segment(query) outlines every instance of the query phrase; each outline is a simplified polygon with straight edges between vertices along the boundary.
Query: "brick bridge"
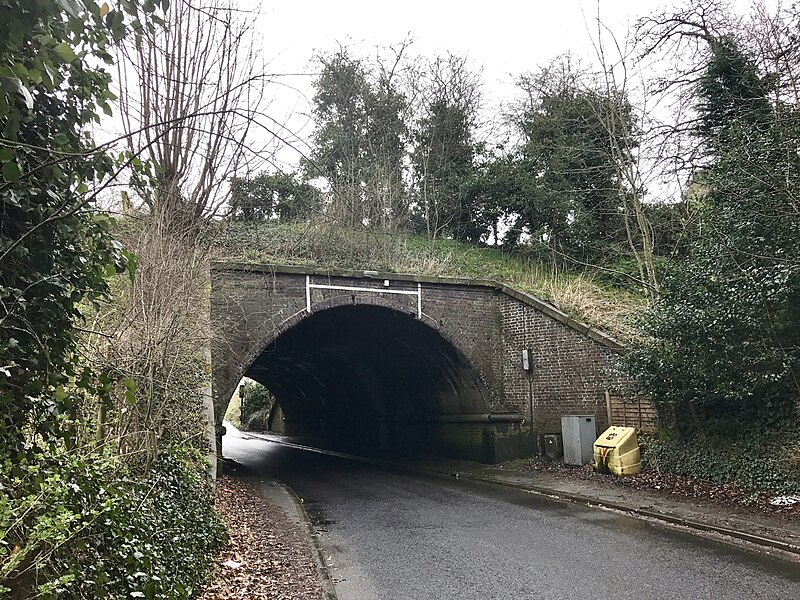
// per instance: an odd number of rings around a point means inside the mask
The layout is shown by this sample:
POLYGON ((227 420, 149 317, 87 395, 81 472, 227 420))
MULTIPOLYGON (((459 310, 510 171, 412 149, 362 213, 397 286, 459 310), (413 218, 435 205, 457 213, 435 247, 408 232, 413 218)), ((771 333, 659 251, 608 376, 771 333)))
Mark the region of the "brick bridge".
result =
POLYGON ((595 414, 599 428, 608 423, 610 412, 606 391, 614 382, 610 369, 621 347, 609 336, 574 320, 547 303, 497 282, 358 271, 341 271, 252 264, 213 263, 211 273, 212 364, 215 412, 218 426, 241 377, 246 375, 267 387, 277 399, 282 412, 274 425, 287 434, 324 438, 332 446, 351 450, 369 447, 407 449, 493 462, 530 453, 529 382, 522 365, 522 349, 531 348, 533 358, 534 429, 539 433, 560 433, 560 417, 565 414, 595 414))

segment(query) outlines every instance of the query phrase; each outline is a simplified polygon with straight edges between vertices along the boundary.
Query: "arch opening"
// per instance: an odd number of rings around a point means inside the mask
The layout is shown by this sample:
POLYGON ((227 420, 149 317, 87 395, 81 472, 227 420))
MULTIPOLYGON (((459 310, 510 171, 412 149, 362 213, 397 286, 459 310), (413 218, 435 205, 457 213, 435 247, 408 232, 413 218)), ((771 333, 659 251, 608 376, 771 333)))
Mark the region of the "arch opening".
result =
POLYGON ((493 445, 497 424, 489 425, 490 395, 478 372, 455 346, 432 327, 405 313, 385 307, 370 305, 349 305, 325 309, 311 314, 273 340, 251 364, 244 375, 266 386, 275 397, 282 413, 282 428, 285 435, 315 438, 329 447, 360 452, 372 450, 450 455, 493 463, 493 445))

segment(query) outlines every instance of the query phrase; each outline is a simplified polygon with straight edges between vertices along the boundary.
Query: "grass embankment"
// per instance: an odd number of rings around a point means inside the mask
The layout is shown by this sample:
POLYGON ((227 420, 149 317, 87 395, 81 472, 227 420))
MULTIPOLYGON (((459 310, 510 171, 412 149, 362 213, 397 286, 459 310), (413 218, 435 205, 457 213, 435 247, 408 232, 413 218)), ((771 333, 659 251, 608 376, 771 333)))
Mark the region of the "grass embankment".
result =
POLYGON ((508 252, 498 248, 482 247, 446 239, 432 239, 424 236, 331 226, 327 224, 289 224, 238 222, 215 223, 213 236, 217 259, 292 265, 394 272, 497 280, 545 300, 575 318, 604 330, 623 340, 630 339, 632 333, 631 318, 643 305, 643 298, 637 294, 611 285, 589 273, 573 273, 517 253, 508 252))

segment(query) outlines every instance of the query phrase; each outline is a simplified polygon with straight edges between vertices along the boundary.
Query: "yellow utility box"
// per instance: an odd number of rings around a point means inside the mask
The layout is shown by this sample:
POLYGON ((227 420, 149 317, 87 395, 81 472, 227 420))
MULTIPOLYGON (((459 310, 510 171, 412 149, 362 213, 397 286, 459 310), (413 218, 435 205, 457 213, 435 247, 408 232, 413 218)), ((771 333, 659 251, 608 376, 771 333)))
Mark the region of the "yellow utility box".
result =
POLYGON ((641 469, 641 457, 635 429, 631 427, 621 427, 611 426, 594 442, 594 453, 595 471, 603 473, 611 473, 617 476, 630 475, 639 473, 641 469))

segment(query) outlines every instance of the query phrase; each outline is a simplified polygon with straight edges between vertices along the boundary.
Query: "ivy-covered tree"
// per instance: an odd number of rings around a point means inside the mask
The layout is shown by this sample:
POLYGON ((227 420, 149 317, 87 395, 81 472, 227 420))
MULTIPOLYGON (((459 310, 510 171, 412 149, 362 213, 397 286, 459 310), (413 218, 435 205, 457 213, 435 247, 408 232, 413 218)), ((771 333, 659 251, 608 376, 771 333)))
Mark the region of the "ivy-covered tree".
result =
POLYGON ((408 208, 402 172, 407 132, 404 118, 407 107, 407 100, 395 81, 396 69, 402 58, 404 46, 397 50, 392 68, 379 63, 376 70, 343 49, 321 58, 322 70, 315 82, 314 113, 317 124, 313 137, 314 149, 306 166, 306 178, 312 179, 321 175, 327 179, 331 189, 328 213, 342 223, 374 226, 386 229, 405 224, 408 208))
POLYGON ((490 238, 495 245, 499 245, 503 237, 501 233, 503 218, 508 215, 509 206, 517 205, 528 192, 526 188, 527 179, 519 176, 518 165, 512 156, 502 155, 491 157, 477 166, 467 188, 467 193, 470 197, 469 203, 472 208, 471 220, 472 225, 470 233, 472 239, 481 240, 490 238))
POLYGON ((230 183, 231 187, 229 206, 229 218, 248 220, 277 220, 285 222, 306 218, 321 208, 320 193, 315 187, 300 179, 296 173, 285 173, 281 172, 271 173, 264 172, 252 178, 232 178, 230 183))
MULTIPOLYGON (((567 59, 561 58, 540 72, 522 77, 518 83, 526 99, 512 116, 512 121, 522 136, 523 142, 517 157, 516 176, 528 192, 510 197, 508 211, 518 216, 507 241, 513 242, 524 227, 534 239, 544 242, 558 254, 583 262, 600 263, 608 261, 625 241, 617 159, 612 150, 606 118, 613 100, 591 85, 586 75, 574 68, 567 59)), ((614 135, 631 137, 632 122, 628 110, 623 117, 614 135)), ((623 98, 621 105, 628 106, 623 98)))
MULTIPOLYGON (((66 435, 61 416, 70 412, 81 389, 100 391, 110 383, 93 377, 77 355, 73 328, 81 321, 81 302, 98 300, 109 292, 107 278, 117 272, 133 268, 133 261, 109 235, 110 220, 94 211, 97 197, 122 166, 91 138, 91 127, 115 98, 109 89, 110 48, 126 34, 125 13, 94 2, 43 0, 1 0, 0 5, 0 159, 0 417, 0 448, 20 458, 33 443, 66 435)), ((135 3, 122 3, 133 10, 135 3)))
MULTIPOLYGON (((202 581, 212 557, 225 538, 203 481, 197 474, 196 454, 182 451, 162 456, 145 478, 134 477, 108 445, 95 445, 77 435, 87 429, 87 404, 92 408, 109 400, 111 377, 91 370, 76 344, 77 328, 87 327, 82 317, 110 293, 108 280, 116 273, 133 272, 134 260, 112 237, 110 220, 99 213, 97 198, 135 156, 116 157, 93 141, 91 131, 101 112, 110 113, 110 49, 127 33, 134 35, 154 24, 136 20, 137 0, 121 1, 119 11, 89 0, 0 0, 0 305, 0 598, 188 598, 202 581)), ((155 2, 141 3, 145 18, 155 2)))
POLYGON ((710 52, 708 62, 697 88, 697 109, 699 117, 696 133, 706 150, 708 164, 702 172, 703 189, 702 236, 693 245, 686 265, 666 279, 661 297, 643 319, 644 343, 626 357, 626 367, 642 390, 652 395, 665 420, 684 431, 724 432, 743 427, 784 424, 796 416, 800 393, 800 212, 795 196, 800 183, 800 115, 796 106, 769 102, 766 78, 736 40, 729 36, 706 36, 710 52))
POLYGON ((414 173, 416 197, 427 232, 430 236, 450 235, 459 240, 478 241, 486 227, 475 224, 476 209, 476 196, 471 193, 470 184, 477 174, 475 169, 478 146, 474 138, 480 99, 479 79, 469 68, 465 58, 450 55, 446 58, 437 58, 427 68, 427 83, 423 86, 421 115, 414 127, 412 164, 414 173))

